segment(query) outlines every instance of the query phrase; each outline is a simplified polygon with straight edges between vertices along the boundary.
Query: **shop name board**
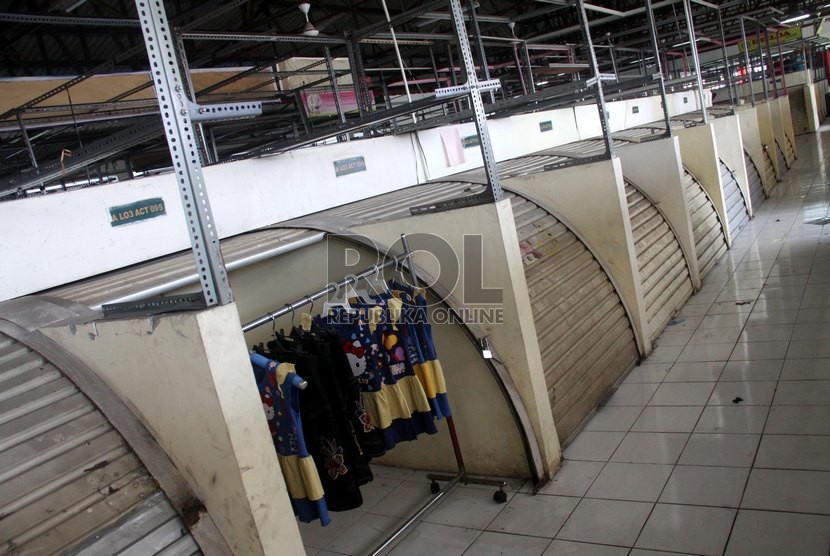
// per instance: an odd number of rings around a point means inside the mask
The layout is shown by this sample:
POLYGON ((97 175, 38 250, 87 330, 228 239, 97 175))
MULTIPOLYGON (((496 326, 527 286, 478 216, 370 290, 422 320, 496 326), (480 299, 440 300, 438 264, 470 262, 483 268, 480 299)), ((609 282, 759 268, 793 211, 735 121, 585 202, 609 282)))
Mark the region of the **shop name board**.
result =
POLYGON ((553 130, 553 128, 552 121, 548 120, 549 121, 545 121, 539 122, 539 126, 540 132, 548 132, 553 130))
POLYGON ((111 226, 115 227, 156 217, 166 215, 165 203, 162 198, 151 198, 124 205, 109 207, 111 226))
MULTIPOLYGON (((778 31, 769 33, 770 47, 777 46, 779 39, 782 44, 788 42, 802 39, 802 31, 801 27, 791 27, 778 31)), ((759 49, 759 42, 757 37, 747 38, 747 43, 749 51, 755 51, 759 49)), ((766 50, 767 44, 766 37, 762 36, 760 43, 766 50)), ((745 50, 743 41, 738 42, 739 51, 742 52, 745 50)))
POLYGON ((339 177, 355 173, 367 171, 365 159, 362 155, 357 157, 352 157, 347 159, 339 160, 333 162, 336 177, 339 177))
POLYGON ((480 145, 480 139, 478 135, 474 135, 470 136, 462 137, 462 144, 464 149, 476 147, 480 145))

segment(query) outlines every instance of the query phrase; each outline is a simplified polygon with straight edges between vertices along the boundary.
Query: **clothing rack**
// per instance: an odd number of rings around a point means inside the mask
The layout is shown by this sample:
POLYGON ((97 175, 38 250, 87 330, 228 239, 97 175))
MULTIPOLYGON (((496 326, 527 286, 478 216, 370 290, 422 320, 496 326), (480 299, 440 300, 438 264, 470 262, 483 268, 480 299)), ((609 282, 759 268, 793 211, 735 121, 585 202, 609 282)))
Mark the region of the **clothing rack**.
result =
MULTIPOLYGON (((480 477, 474 477, 467 474, 456 430, 452 416, 445 416, 458 470, 455 474, 428 474, 427 477, 431 482, 430 488, 433 496, 414 512, 400 527, 395 530, 370 552, 371 556, 378 556, 415 523, 425 513, 460 484, 475 484, 498 487, 492 498, 499 503, 506 503, 505 481, 480 477), (446 486, 442 489, 438 481, 447 482, 446 486)), ((417 287, 419 282, 416 269, 412 259, 412 254, 406 234, 401 234, 403 254, 389 256, 383 263, 370 267, 363 271, 345 278, 271 312, 267 312, 263 315, 243 325, 242 331, 247 332, 283 316, 294 313, 297 309, 340 290, 340 288, 356 284, 360 280, 377 274, 382 270, 389 267, 402 268, 402 264, 406 262, 412 281, 412 286, 417 287)))

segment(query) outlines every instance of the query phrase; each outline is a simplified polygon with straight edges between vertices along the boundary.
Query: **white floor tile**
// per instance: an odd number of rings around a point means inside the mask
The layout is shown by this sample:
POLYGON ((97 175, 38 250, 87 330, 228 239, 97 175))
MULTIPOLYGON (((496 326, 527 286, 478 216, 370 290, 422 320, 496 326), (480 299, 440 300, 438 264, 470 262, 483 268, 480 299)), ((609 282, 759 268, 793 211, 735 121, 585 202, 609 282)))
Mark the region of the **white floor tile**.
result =
MULTIPOLYGON (((353 524, 347 528, 324 548, 338 553, 359 555, 369 553, 377 545, 379 540, 384 538, 403 523, 403 519, 371 514, 364 514, 353 524)), ((332 518, 333 522, 340 514, 335 514, 332 518)))
POLYGON ((620 385, 614 393, 604 404, 608 406, 643 406, 647 404, 659 387, 659 383, 626 383, 620 385))
POLYGON ((697 465, 739 467, 750 467, 753 461, 761 435, 743 434, 727 434, 693 433, 683 451, 679 459, 678 463, 682 465, 697 465))
POLYGON ((611 462, 666 464, 675 464, 689 436, 684 433, 667 433, 629 432, 611 457, 611 462))
POLYGON ((775 394, 776 382, 767 381, 730 382, 723 381, 716 383, 708 404, 713 405, 770 405, 775 394))
POLYGON ((734 350, 729 358, 731 360, 754 360, 777 359, 783 359, 788 353, 789 341, 760 341, 758 342, 740 342, 735 345, 734 350))
POLYGON ((749 434, 762 434, 769 409, 767 406, 714 406, 710 405, 705 408, 694 431, 698 433, 749 434))
POLYGON ((779 324, 793 324, 798 320, 799 311, 795 309, 791 310, 771 311, 761 311, 755 308, 750 315, 746 323, 747 328, 755 326, 763 326, 779 324))
POLYGON ((830 358, 813 358, 811 359, 792 359, 785 361, 780 379, 783 380, 830 380, 830 358))
POLYGON ((775 325, 746 327, 741 333, 738 341, 743 342, 756 342, 779 341, 788 342, 791 338, 794 329, 794 325, 786 325, 779 324, 775 325))
POLYGON ((568 460, 607 461, 611 456, 624 437, 626 433, 618 432, 605 432, 583 431, 567 446, 563 453, 563 457, 568 460))
POLYGON ((765 434, 761 441, 754 466, 756 468, 792 469, 823 471, 830 471, 830 436, 790 435, 777 435, 765 434))
POLYGON ((564 460, 560 468, 551 481, 540 489, 539 494, 543 494, 581 497, 585 494, 604 466, 604 462, 564 460))
POLYGON ((775 360, 728 361, 720 377, 721 381, 777 381, 780 377, 782 368, 784 363, 783 359, 775 360))
POLYGON ((795 359, 798 358, 830 358, 830 343, 826 340, 793 340, 790 344, 787 354, 787 358, 795 359))
POLYGON ((667 503, 722 507, 738 507, 740 502, 749 473, 749 468, 704 466, 690 466, 678 465, 674 469, 660 497, 660 502, 667 503))
POLYGON ((637 432, 692 432, 704 408, 700 406, 649 406, 644 408, 631 430, 637 432))
MULTIPOLYGON (((491 493, 486 490, 462 486, 458 486, 447 495, 423 521, 431 523, 482 530, 491 522, 502 509, 501 505, 494 503, 491 493)), ((514 494, 508 492, 508 502, 514 494)))
POLYGON ((830 514, 830 473, 819 471, 752 469, 741 506, 743 508, 806 513, 830 514))
POLYGON ((645 364, 643 363, 633 368, 623 381, 623 384, 658 383, 664 379, 672 365, 670 364, 645 364))
POLYGON ((649 403, 649 405, 704 405, 708 400, 711 393, 715 386, 715 382, 698 382, 694 383, 664 383, 659 385, 649 403))
POLYGON ((778 386, 773 403, 776 405, 826 405, 830 404, 830 380, 814 380, 810 381, 781 381, 778 386))
POLYGON ((583 430, 590 431, 610 431, 627 432, 638 418, 642 409, 640 406, 604 406, 599 408, 586 424, 583 430))
POLYGON ((400 542, 389 554, 393 556, 422 556, 429 554, 452 556, 462 555, 479 535, 479 531, 475 530, 428 523, 421 523, 400 542))
POLYGON ((519 493, 505 506, 500 506, 501 511, 498 515, 486 528, 491 531, 551 538, 555 536, 580 501, 578 498, 556 496, 538 495, 519 493))
POLYGON ((780 556, 786 554, 802 556, 826 556, 828 547, 828 531, 830 531, 830 517, 778 512, 743 510, 738 512, 733 531, 726 550, 726 556, 780 556))
POLYGON ((658 498, 673 468, 672 465, 613 463, 607 464, 587 493, 586 497, 595 498, 655 502, 658 498))
POLYGON ((628 549, 624 548, 598 544, 579 543, 570 541, 557 540, 553 540, 543 556, 624 556, 628 553, 628 549))
POLYGON ((527 556, 541 556, 550 543, 549 539, 529 536, 508 534, 484 531, 475 541, 464 554, 471 556, 504 556, 508 555, 527 556))
POLYGON ((718 380, 726 364, 725 361, 716 361, 714 362, 679 362, 674 364, 664 380, 666 382, 713 382, 718 380))
POLYGON ((830 405, 818 406, 788 406, 783 405, 771 407, 764 433, 769 434, 789 434, 830 435, 830 405))
POLYGON ((689 345, 685 347, 677 359, 677 362, 694 362, 717 361, 724 362, 729 359, 733 351, 733 343, 715 343, 713 344, 705 344, 689 345))
POLYGON ((636 547, 717 556, 723 553, 736 512, 732 509, 665 504, 657 504, 636 543, 636 547))
POLYGON ((583 499, 558 534, 557 539, 623 546, 633 546, 642 527, 646 521, 652 508, 652 503, 606 500, 583 499))

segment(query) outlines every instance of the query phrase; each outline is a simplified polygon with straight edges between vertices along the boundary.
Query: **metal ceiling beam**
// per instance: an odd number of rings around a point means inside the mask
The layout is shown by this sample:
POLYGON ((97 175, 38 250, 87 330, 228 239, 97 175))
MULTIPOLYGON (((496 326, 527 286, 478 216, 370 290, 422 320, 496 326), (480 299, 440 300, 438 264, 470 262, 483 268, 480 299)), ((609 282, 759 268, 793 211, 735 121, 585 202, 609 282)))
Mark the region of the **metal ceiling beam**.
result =
POLYGON ((245 41, 260 42, 275 42, 298 43, 323 44, 333 44, 344 45, 348 43, 344 38, 331 37, 282 34, 228 33, 230 32, 186 32, 179 35, 182 39, 191 40, 228 41, 241 42, 245 41))
POLYGON ((89 144, 84 148, 73 151, 72 157, 67 159, 63 166, 60 161, 56 161, 40 165, 37 172, 33 171, 17 174, 0 181, 0 198, 15 194, 19 190, 24 190, 61 177, 82 169, 89 165, 154 138, 160 137, 163 132, 161 121, 155 120, 151 122, 135 126, 106 138, 89 144))
MULTIPOLYGON (((123 51, 110 60, 97 66, 74 78, 68 80, 62 84, 50 90, 45 92, 21 105, 8 110, 0 115, 0 121, 12 116, 19 110, 34 106, 86 80, 95 75, 111 69, 120 63, 132 57, 145 51, 145 45, 141 44, 127 50, 123 51)), ((196 27, 248 2, 250 0, 234 0, 227 4, 222 5, 187 24, 182 27, 184 31, 196 27)))
POLYGON ((0 21, 5 22, 28 24, 47 25, 60 25, 94 27, 139 27, 139 21, 135 19, 109 18, 101 18, 51 15, 24 13, 18 13, 0 12, 0 21))

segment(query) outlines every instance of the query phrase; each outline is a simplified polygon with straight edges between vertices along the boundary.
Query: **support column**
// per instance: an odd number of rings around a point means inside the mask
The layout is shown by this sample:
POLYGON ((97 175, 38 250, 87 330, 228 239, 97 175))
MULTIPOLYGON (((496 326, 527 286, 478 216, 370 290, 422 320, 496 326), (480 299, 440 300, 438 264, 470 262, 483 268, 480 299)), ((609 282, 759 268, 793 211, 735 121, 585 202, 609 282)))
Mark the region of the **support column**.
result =
POLYGON ((730 66, 726 48, 726 42, 723 27, 723 23, 720 8, 716 8, 716 10, 718 21, 718 25, 721 41, 721 46, 725 69, 725 74, 730 103, 734 113, 735 100, 736 98, 733 92, 730 66))
POLYGON ((652 0, 646 0, 646 10, 652 44, 655 54, 655 61, 657 72, 660 78, 658 82, 664 116, 664 122, 666 126, 666 136, 670 137, 672 133, 669 108, 668 106, 664 75, 662 69, 659 47, 659 41, 653 11, 652 0))
POLYGON ((761 45, 761 41, 760 24, 756 24, 756 39, 758 43, 759 59, 761 70, 762 81, 763 89, 763 93, 765 102, 769 102, 769 93, 768 89, 766 65, 764 61, 763 48, 761 45))
POLYGON ((597 105, 606 151, 608 158, 613 158, 615 155, 613 140, 610 135, 610 128, 608 122, 608 117, 599 69, 588 23, 584 0, 578 0, 576 4, 583 37, 588 55, 590 70, 595 81, 597 105))
POLYGON ((705 105, 704 90, 702 80, 700 73, 700 64, 696 42, 696 38, 690 0, 684 0, 683 3, 690 43, 690 47, 692 55, 696 80, 702 115, 702 120, 704 125, 708 123, 708 117, 705 105))
POLYGON ((218 232, 211 208, 199 159, 197 145, 178 63, 168 63, 176 58, 176 51, 163 3, 152 3, 148 0, 135 0, 150 64, 167 140, 176 174, 178 188, 187 220, 189 234, 203 293, 208 306, 225 305, 233 302, 233 296, 219 246, 218 232))
POLYGON ((752 65, 750 61, 748 41, 747 42, 745 27, 743 18, 739 17, 741 33, 744 49, 745 68, 752 108, 756 107, 756 103, 752 76, 753 70, 752 65))
MULTIPOLYGON (((482 70, 482 74, 485 80, 490 80, 490 75, 487 60, 476 12, 476 4, 475 0, 467 0, 467 4, 470 21, 470 27, 475 40, 475 44, 477 53, 482 70)), ((490 91, 489 94, 490 103, 494 103, 495 99, 494 92, 490 91)))

